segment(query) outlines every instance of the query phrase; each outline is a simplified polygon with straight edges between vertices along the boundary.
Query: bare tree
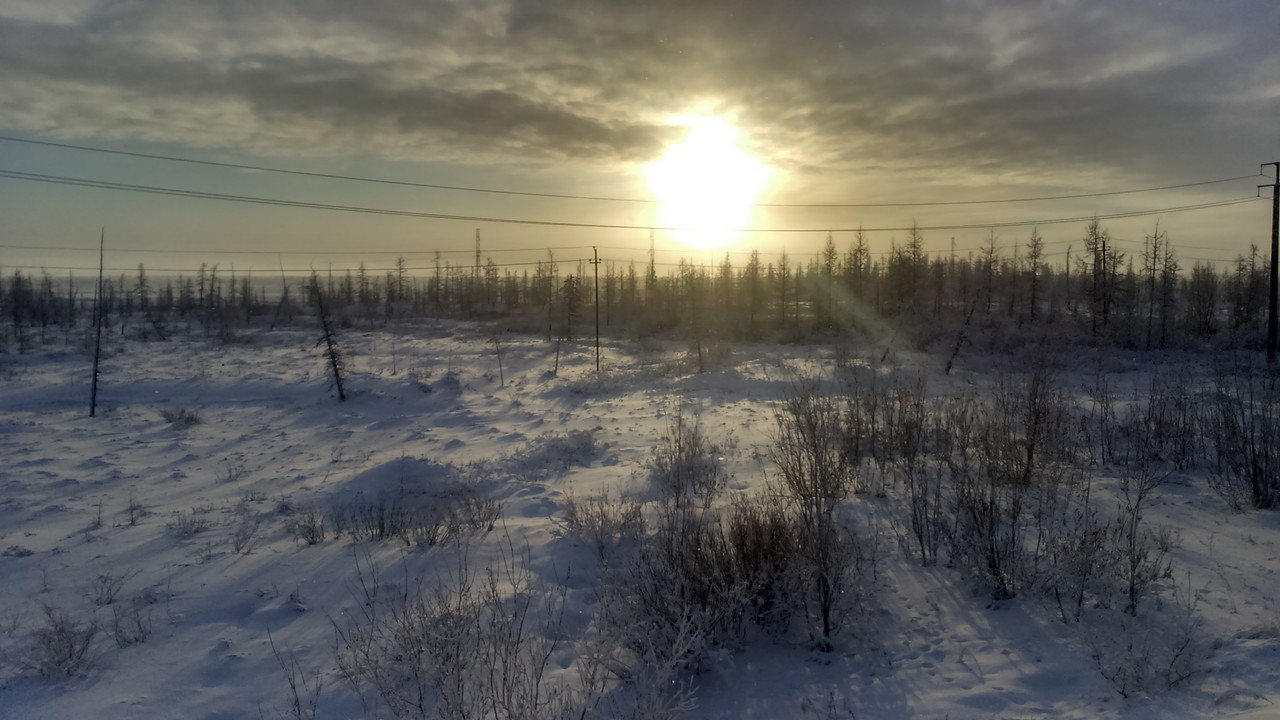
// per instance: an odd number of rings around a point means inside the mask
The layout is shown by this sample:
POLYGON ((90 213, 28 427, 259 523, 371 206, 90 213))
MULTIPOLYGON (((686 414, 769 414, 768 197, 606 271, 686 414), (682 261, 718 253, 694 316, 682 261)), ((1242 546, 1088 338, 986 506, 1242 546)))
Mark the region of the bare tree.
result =
POLYGON ((316 343, 325 345, 325 355, 333 380, 333 384, 341 402, 346 400, 344 385, 344 378, 346 370, 342 355, 338 347, 334 326, 325 304, 324 294, 321 289, 318 274, 313 271, 311 278, 311 292, 317 308, 322 330, 322 338, 316 343))

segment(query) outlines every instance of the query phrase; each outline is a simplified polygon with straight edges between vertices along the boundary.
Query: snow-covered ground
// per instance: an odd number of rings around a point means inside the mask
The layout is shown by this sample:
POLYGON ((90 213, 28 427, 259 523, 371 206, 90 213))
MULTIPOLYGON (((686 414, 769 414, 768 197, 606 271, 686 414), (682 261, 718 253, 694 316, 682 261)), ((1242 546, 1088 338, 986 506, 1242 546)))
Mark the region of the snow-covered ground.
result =
MULTIPOLYGON (((502 503, 502 519, 467 540, 472 564, 485 566, 511 547, 544 585, 563 587, 567 636, 589 637, 600 572, 594 551, 565 529, 565 502, 599 493, 650 498, 646 466, 676 407, 698 415, 702 432, 721 447, 731 495, 763 485, 775 406, 797 377, 829 364, 831 348, 819 346, 739 346, 699 374, 683 345, 606 343, 601 374, 589 343, 564 346, 556 375, 554 343, 465 323, 341 334, 349 369, 348 402, 336 400, 313 331, 247 332, 234 344, 194 337, 149 343, 115 340, 103 365, 98 417, 88 418, 89 359, 77 348, 58 344, 0 361, 0 718, 294 717, 288 678, 322 682, 317 717, 341 718, 367 713, 335 668, 335 632, 359 605, 359 569, 377 565, 387 576, 444 579, 458 563, 454 544, 412 547, 334 535, 308 545, 289 530, 302 511, 412 483, 444 498, 466 489, 502 503), (41 675, 37 649, 50 609, 83 626, 98 622, 85 665, 64 678, 41 675)), ((1085 632, 1058 621, 1044 599, 1029 596, 997 604, 973 590, 954 567, 923 568, 899 543, 889 520, 877 526, 883 542, 870 613, 827 653, 760 633, 741 650, 714 654, 690 680, 695 705, 687 718, 1280 718, 1280 517, 1275 512, 1233 513, 1199 475, 1176 474, 1156 492, 1147 521, 1179 530, 1173 573, 1156 602, 1191 596, 1208 656, 1184 686, 1122 697, 1097 668, 1085 632)), ((552 660, 553 671, 569 673, 577 644, 566 641, 552 660)), ((939 372, 943 360, 905 353, 899 361, 939 372)), ((619 694, 597 706, 605 716, 627 711, 619 694)), ((964 383, 983 363, 973 361, 946 381, 964 383)))

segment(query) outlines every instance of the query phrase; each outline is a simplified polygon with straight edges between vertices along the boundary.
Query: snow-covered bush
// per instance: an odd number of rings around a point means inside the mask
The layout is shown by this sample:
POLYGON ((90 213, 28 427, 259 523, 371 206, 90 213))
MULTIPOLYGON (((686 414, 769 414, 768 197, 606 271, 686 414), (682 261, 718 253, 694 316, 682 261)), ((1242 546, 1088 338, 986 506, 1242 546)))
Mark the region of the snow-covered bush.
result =
POLYGON ((713 652, 740 649, 752 624, 784 638, 801 630, 817 649, 832 650, 832 638, 866 599, 864 591, 875 564, 874 543, 852 531, 848 519, 836 511, 852 488, 853 475, 842 455, 838 404, 811 384, 798 387, 777 412, 777 433, 770 454, 780 478, 769 492, 723 509, 713 503, 726 480, 715 457, 714 446, 678 412, 673 417, 650 462, 650 476, 658 492, 658 511, 653 531, 642 538, 629 564, 606 578, 600 626, 624 652, 617 661, 628 678, 646 664, 695 672, 713 652))
POLYGON ((203 421, 199 414, 185 408, 172 409, 168 408, 162 408, 159 412, 163 420, 170 424, 183 428, 191 427, 202 423, 203 421))
POLYGON ((110 568, 99 574, 91 581, 86 589, 85 594, 93 605, 100 607, 110 605, 115 601, 116 597, 125 584, 132 578, 138 574, 138 570, 122 572, 116 572, 110 568))
POLYGON ((336 531, 345 531, 353 541, 380 541, 398 539, 409 545, 435 545, 443 538, 448 512, 431 498, 417 496, 411 497, 403 493, 388 492, 379 494, 371 498, 359 493, 355 497, 331 503, 327 516, 336 531))
POLYGON ((735 648, 740 644, 744 609, 740 598, 741 588, 710 506, 728 479, 717 459, 718 450, 700 430, 698 423, 686 421, 683 407, 677 406, 670 414, 666 431, 654 448, 648 464, 649 479, 657 495, 658 510, 652 531, 642 537, 628 563, 606 580, 608 586, 601 598, 601 626, 624 656, 614 658, 620 676, 630 680, 645 665, 676 670, 695 669, 711 648, 735 648))
POLYGON ((190 538, 208 529, 211 525, 208 515, 211 508, 193 508, 188 512, 179 511, 174 514, 173 518, 166 526, 169 531, 178 538, 190 538))
POLYGON ((131 490, 128 496, 127 504, 124 513, 127 519, 127 525, 131 527, 136 526, 141 518, 145 517, 149 513, 146 507, 138 497, 135 491, 131 490))
POLYGON ((446 537, 459 538, 475 533, 487 532, 493 530, 502 515, 502 503, 489 496, 475 493, 464 493, 449 505, 446 521, 446 537))
POLYGON ((123 648, 133 644, 143 642, 151 635, 152 629, 150 598, 146 593, 136 595, 127 603, 116 603, 112 605, 112 614, 111 635, 119 648, 123 648))
POLYGON ((1080 622, 1086 606, 1110 606, 1116 588, 1115 579, 1114 523, 1099 510, 1092 498, 1092 478, 1086 474, 1062 495, 1053 513, 1045 516, 1041 523, 1044 533, 1044 548, 1038 581, 1045 595, 1053 598, 1061 620, 1080 622))
POLYGON ((956 433, 964 434, 959 425, 971 424, 975 405, 971 397, 961 396, 934 409, 918 434, 922 439, 927 431, 933 438, 933 454, 925 454, 923 445, 916 451, 904 454, 893 464, 901 478, 911 534, 922 566, 927 567, 936 565, 944 542, 951 536, 955 522, 949 511, 948 480, 953 469, 964 465, 966 448, 962 449, 954 439, 956 433))
POLYGON ((246 501, 242 501, 235 506, 233 526, 230 534, 230 538, 234 551, 239 554, 246 555, 250 554, 255 546, 258 536, 258 532, 262 519, 261 515, 251 509, 246 501))
POLYGON ((687 419, 682 405, 677 405, 670 413, 667 431, 659 440, 648 466, 650 478, 662 502, 672 506, 673 511, 682 512, 698 507, 708 509, 731 478, 722 465, 722 449, 702 432, 697 418, 687 419))
POLYGON ((979 407, 976 414, 967 418, 956 416, 950 422, 952 460, 950 476, 954 533, 950 545, 950 558, 988 586, 995 600, 1013 597, 1034 582, 1042 548, 1053 540, 1042 537, 1044 532, 1059 527, 1045 522, 1056 507, 1065 467, 1069 467, 1072 451, 1066 430, 1070 415, 1065 397, 1048 365, 1034 357, 1028 372, 1002 376, 995 384, 992 401, 979 407))
POLYGON ((640 538, 645 528, 641 504, 635 499, 614 499, 606 491, 580 499, 570 496, 562 502, 562 516, 565 529, 572 535, 595 550, 602 567, 609 567, 617 549, 621 544, 640 538))
POLYGON ((1177 470, 1185 470, 1202 461, 1204 448, 1200 430, 1201 420, 1199 407, 1205 399, 1197 389, 1198 379, 1186 366, 1172 368, 1157 368, 1152 374, 1149 384, 1135 393, 1134 399, 1120 415, 1118 423, 1122 448, 1119 453, 1121 462, 1129 467, 1137 463, 1159 462, 1177 470))
POLYGON ((671 364, 670 369, 671 374, 679 375, 693 372, 702 373, 721 369, 732 366, 733 344, 726 340, 715 340, 709 342, 697 337, 690 345, 690 347, 671 364))
POLYGON ((345 533, 354 541, 381 541, 397 539, 409 546, 431 546, 450 540, 493 529, 502 513, 502 504, 492 498, 462 486, 441 494, 419 494, 402 491, 388 491, 369 497, 362 493, 331 501, 325 514, 302 512, 289 521, 292 533, 312 545, 308 537, 316 537, 318 542, 324 539, 323 521, 337 534, 345 533))
POLYGON ((84 668, 90 660, 90 650, 99 628, 96 617, 90 614, 83 618, 76 617, 64 609, 47 604, 42 606, 44 622, 34 630, 31 644, 26 659, 27 666, 46 678, 73 676, 84 668))
POLYGON ((1113 541, 1116 548, 1118 573, 1122 594, 1125 600, 1124 612, 1132 616, 1137 616, 1139 603, 1150 591, 1155 582, 1170 577, 1172 567, 1166 557, 1176 542, 1175 535, 1167 528, 1151 529, 1144 521, 1144 510, 1153 492, 1168 476, 1168 472, 1150 464, 1128 471, 1121 479, 1119 503, 1113 541))
POLYGON ((654 449, 648 465, 649 476, 657 495, 657 510, 651 532, 645 533, 646 525, 638 505, 610 505, 605 495, 581 510, 575 507, 576 523, 592 534, 603 562, 611 560, 610 550, 631 534, 639 536, 627 559, 604 575, 596 625, 606 647, 605 666, 631 688, 639 716, 674 717, 688 700, 687 687, 680 679, 697 670, 713 651, 740 648, 750 615, 750 600, 743 574, 712 505, 728 478, 718 461, 718 449, 679 408, 673 412, 665 434, 654 449))
POLYGON ((1211 486, 1235 508, 1267 509, 1280 504, 1280 376, 1247 360, 1219 372, 1215 382, 1215 390, 1203 421, 1212 451, 1213 464, 1210 473, 1211 486))
POLYGON ((766 494, 737 501, 724 516, 722 529, 738 575, 744 587, 749 616, 761 629, 783 636, 790 630, 793 617, 802 603, 803 581, 797 561, 800 540, 786 502, 774 494, 766 494))
POLYGON ((602 603, 602 615, 613 641, 634 654, 635 659, 694 670, 712 649, 736 649, 741 646, 747 614, 746 590, 718 525, 703 515, 664 516, 657 522, 655 531, 643 539, 630 563, 609 580, 602 603))
POLYGON ((285 525, 285 531, 297 541, 310 545, 321 543, 326 539, 326 529, 324 519, 324 512, 316 504, 305 504, 294 509, 287 519, 285 525))
POLYGON ((854 562, 859 554, 857 537, 836 517, 836 509, 853 488, 855 480, 854 468, 842 453, 841 414, 835 399, 822 393, 815 383, 806 383, 793 389, 776 413, 776 435, 769 454, 780 476, 780 490, 785 493, 795 517, 799 554, 807 584, 805 605, 811 621, 810 634, 816 646, 824 651, 832 650, 831 638, 839 629, 847 591, 851 585, 854 562))
POLYGON ((521 479, 532 481, 563 474, 572 466, 586 466, 600 454, 600 448, 592 432, 584 430, 573 430, 566 433, 545 433, 531 440, 510 457, 509 463, 514 471, 521 479))
POLYGON ((1174 587, 1172 602, 1160 611, 1137 617, 1125 613, 1099 614, 1083 632, 1096 669, 1123 698, 1135 694, 1179 687, 1206 669, 1209 658, 1210 648, 1197 607, 1195 592, 1188 579, 1187 587, 1174 587))
POLYGON ((553 677, 552 658, 560 644, 567 641, 563 623, 564 589, 541 584, 507 543, 496 562, 481 574, 469 566, 466 547, 459 548, 457 567, 450 578, 432 584, 419 580, 398 585, 384 580, 375 565, 360 567, 354 609, 333 621, 336 640, 335 658, 340 677, 369 705, 380 705, 397 718, 502 719, 590 717, 604 688, 602 676, 581 660, 579 683, 572 685, 562 677, 553 677))

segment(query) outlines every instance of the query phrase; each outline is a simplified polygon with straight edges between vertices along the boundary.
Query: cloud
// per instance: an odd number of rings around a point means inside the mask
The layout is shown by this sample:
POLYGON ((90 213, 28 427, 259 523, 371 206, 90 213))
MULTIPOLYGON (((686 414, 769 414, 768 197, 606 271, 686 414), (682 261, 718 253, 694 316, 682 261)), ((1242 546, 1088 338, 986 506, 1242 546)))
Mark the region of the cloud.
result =
MULTIPOLYGON (((380 143, 442 157, 586 158, 631 161, 655 158, 671 134, 668 127, 582 104, 556 88, 590 81, 590 73, 572 65, 525 65, 500 56, 488 62, 457 47, 429 46, 444 33, 438 24, 411 39, 429 44, 421 53, 411 46, 397 15, 384 18, 381 25, 366 17, 333 19, 345 29, 339 32, 315 18, 248 17, 214 23, 195 8, 186 20, 171 15, 174 5, 155 13, 101 12, 77 27, 11 19, 0 21, 0 64, 13 70, 0 83, 5 124, 72 134, 134 135, 148 139, 212 145, 241 143, 263 137, 279 143, 290 128, 296 130, 293 151, 314 148, 319 140, 376 150, 380 143), (189 134, 199 116, 209 117, 202 137, 189 134)), ((497 46, 470 16, 442 13, 475 36, 480 46, 497 46)))
POLYGON ((54 18, 0 12, 0 126, 81 136, 133 137, 214 146, 251 146, 285 152, 370 152, 449 160, 612 163, 652 160, 675 135, 664 119, 701 107, 736 116, 754 150, 792 173, 984 173, 993 177, 1082 170, 1139 168, 1148 176, 1223 172, 1276 145, 1272 120, 1280 104, 1272 78, 1280 66, 1271 41, 1280 10, 1266 0, 1224 0, 1220 2, 983 1, 921 0, 912 3, 632 2, 589 0, 275 3, 131 2, 99 2, 90 12, 54 18))

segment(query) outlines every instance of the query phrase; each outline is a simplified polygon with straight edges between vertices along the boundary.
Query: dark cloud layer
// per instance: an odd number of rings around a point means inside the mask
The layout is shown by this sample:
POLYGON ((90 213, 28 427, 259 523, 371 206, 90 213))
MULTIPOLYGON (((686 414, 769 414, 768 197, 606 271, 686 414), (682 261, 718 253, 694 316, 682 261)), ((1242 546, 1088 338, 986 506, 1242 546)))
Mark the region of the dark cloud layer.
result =
POLYGON ((733 114, 756 149, 775 165, 802 173, 895 170, 1005 174, 1043 170, 1128 168, 1132 174, 1187 176, 1257 162, 1276 147, 1280 60, 1273 40, 1280 9, 1272 0, 985 1, 929 0, 895 3, 488 1, 259 3, 168 0, 163 3, 115 0, 96 3, 79 17, 43 20, 37 11, 0 12, 0 126, 82 137, 128 137, 215 146, 259 146, 286 152, 368 152, 454 160, 611 163, 651 160, 673 136, 664 119, 693 109, 733 114))

